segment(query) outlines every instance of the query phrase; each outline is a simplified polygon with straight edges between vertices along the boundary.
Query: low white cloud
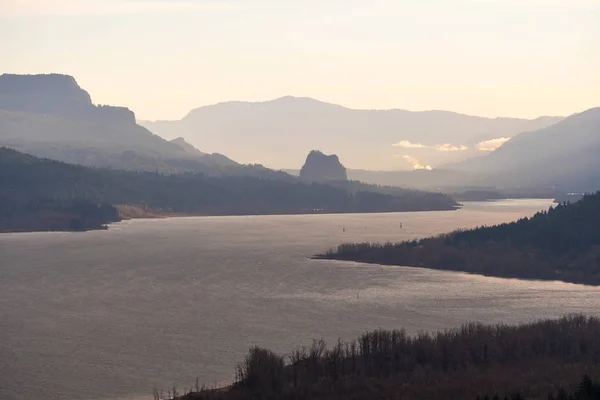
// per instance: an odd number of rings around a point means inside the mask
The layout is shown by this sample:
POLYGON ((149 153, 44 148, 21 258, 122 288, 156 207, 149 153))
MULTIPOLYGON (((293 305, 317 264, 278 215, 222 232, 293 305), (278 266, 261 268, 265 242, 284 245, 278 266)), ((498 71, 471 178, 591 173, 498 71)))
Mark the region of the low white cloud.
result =
POLYGON ((411 156, 407 155, 395 155, 395 157, 400 157, 404 159, 406 161, 412 166, 414 170, 423 170, 421 169, 428 170, 432 170, 431 166, 429 165, 424 165, 420 163, 417 159, 411 156))
POLYGON ((232 2, 226 1, 182 0, 124 0, 118 1, 102 0, 0 0, 0 13, 4 16, 41 15, 98 15, 125 14, 147 12, 161 12, 200 9, 229 8, 236 5, 232 2))
POLYGON ((455 145, 448 143, 443 144, 439 144, 431 146, 425 145, 421 143, 413 143, 407 140, 402 140, 402 141, 392 144, 392 147, 410 149, 433 149, 437 151, 444 152, 448 152, 463 151, 468 150, 468 147, 463 145, 455 145))
POLYGON ((392 144, 392 147, 405 148, 409 149, 420 148, 426 148, 429 146, 426 146, 420 143, 411 143, 410 141, 406 140, 402 140, 402 141, 392 144))
POLYGON ((463 151, 468 150, 468 147, 464 145, 454 145, 447 143, 446 144, 436 145, 434 146, 437 151, 444 152, 450 152, 463 151))
POLYGON ((501 146, 511 138, 503 137, 499 137, 501 138, 495 138, 490 140, 482 141, 476 144, 476 149, 480 151, 490 152, 495 150, 501 146))

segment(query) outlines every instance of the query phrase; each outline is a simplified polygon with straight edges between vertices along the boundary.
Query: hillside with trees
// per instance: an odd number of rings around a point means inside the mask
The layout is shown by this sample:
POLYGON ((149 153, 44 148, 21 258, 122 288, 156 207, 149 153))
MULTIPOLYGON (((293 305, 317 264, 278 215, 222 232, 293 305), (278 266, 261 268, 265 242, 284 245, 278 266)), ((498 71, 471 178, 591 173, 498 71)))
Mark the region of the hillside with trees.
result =
POLYGON ((355 340, 337 342, 329 346, 322 340, 314 340, 312 345, 296 347, 284 355, 263 348, 253 347, 237 367, 235 381, 229 388, 213 390, 192 385, 190 389, 155 390, 155 399, 166 399, 175 393, 181 400, 302 399, 356 399, 408 399, 415 400, 446 399, 462 400, 523 399, 581 400, 599 399, 599 386, 589 378, 600 376, 600 341, 596 340, 600 332, 600 320, 596 317, 574 315, 555 320, 544 320, 515 326, 468 323, 456 328, 432 333, 426 332, 410 335, 404 330, 377 330, 367 332, 355 340))
POLYGON ((586 196, 576 203, 563 203, 528 218, 524 218, 511 223, 454 232, 435 237, 398 243, 369 243, 343 244, 316 258, 347 260, 360 262, 421 267, 481 274, 493 276, 532 279, 555 280, 596 285, 600 283, 600 193, 586 196))
MULTIPOLYGON (((454 200, 447 195, 407 191, 402 196, 364 191, 351 192, 347 190, 326 185, 284 181, 276 179, 262 179, 245 176, 213 177, 202 174, 191 174, 164 175, 157 173, 124 171, 83 167, 38 158, 0 147, 0 194, 2 210, 0 226, 16 219, 21 215, 17 212, 27 205, 29 212, 46 210, 49 201, 62 203, 84 201, 99 205, 137 204, 170 213, 181 213, 201 215, 278 214, 303 213, 379 212, 423 210, 427 209, 452 210, 457 206, 454 200)), ((14 229, 15 221, 7 229, 14 229)))

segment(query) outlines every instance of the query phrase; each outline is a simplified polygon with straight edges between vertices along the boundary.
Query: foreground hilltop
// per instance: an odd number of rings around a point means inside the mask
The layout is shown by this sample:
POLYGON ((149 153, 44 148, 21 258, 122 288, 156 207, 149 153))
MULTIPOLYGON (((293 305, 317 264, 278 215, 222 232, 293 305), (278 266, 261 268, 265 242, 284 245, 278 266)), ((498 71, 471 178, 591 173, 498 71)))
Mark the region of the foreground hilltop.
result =
POLYGON ((189 393, 178 397, 177 389, 166 391, 155 390, 155 399, 167 399, 174 395, 179 400, 234 400, 257 399, 306 400, 340 400, 345 399, 362 400, 385 399, 435 400, 439 399, 468 400, 523 400, 527 399, 560 400, 600 400, 600 382, 594 382, 589 376, 597 378, 600 373, 597 358, 600 351, 600 321, 597 317, 569 316, 556 320, 546 320, 514 326, 504 324, 494 325, 468 323, 456 328, 433 333, 423 332, 413 336, 402 330, 378 330, 367 332, 352 341, 340 341, 328 347, 323 340, 314 340, 311 346, 301 346, 293 349, 285 356, 264 348, 253 347, 236 368, 236 381, 229 388, 213 390, 196 387, 189 393))
POLYGON ((600 285, 600 192, 588 195, 574 204, 563 203, 528 218, 524 218, 512 223, 454 232, 436 237, 401 243, 374 244, 370 243, 342 244, 317 258, 347 260, 370 263, 410 266, 469 272, 493 276, 551 280, 600 285))

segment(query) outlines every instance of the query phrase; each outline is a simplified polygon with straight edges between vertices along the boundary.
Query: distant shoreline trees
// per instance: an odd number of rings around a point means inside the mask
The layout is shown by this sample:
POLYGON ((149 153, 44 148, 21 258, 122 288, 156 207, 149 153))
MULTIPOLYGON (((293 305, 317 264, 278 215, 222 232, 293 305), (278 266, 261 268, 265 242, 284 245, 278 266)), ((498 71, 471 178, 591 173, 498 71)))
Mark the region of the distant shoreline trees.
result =
POLYGON ((531 279, 556 280, 594 285, 600 285, 600 203, 600 193, 586 196, 576 204, 564 203, 531 217, 500 225, 457 231, 435 237, 397 243, 353 243, 343 244, 314 258, 333 259, 391 265, 399 265, 458 271, 494 276, 531 279))
MULTIPOLYGON (((201 174, 164 175, 157 173, 90 168, 37 158, 5 148, 0 148, 0 196, 3 200, 0 211, 0 227, 11 210, 29 207, 30 211, 55 211, 55 205, 45 207, 51 203, 69 204, 84 201, 97 205, 108 204, 146 204, 153 209, 171 213, 206 215, 238 215, 324 213, 387 212, 437 210, 454 210, 457 205, 451 197, 442 194, 405 190, 400 193, 388 194, 383 188, 364 186, 357 187, 357 191, 323 184, 292 182, 243 176, 211 177, 201 174), (45 199, 38 209, 33 208, 37 199, 45 199)), ((19 218, 24 223, 30 216, 19 217, 13 212, 12 229, 18 229, 19 218)), ((79 222, 74 222, 73 226, 80 227, 79 222)))

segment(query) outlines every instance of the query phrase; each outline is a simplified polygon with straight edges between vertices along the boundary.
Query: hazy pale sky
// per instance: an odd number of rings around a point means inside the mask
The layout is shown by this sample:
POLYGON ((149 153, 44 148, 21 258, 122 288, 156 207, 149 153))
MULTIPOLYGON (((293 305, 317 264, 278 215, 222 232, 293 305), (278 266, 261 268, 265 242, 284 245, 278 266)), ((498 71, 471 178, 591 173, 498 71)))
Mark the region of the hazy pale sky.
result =
POLYGON ((565 115, 600 105, 600 0, 202 0, 0 0, 0 72, 23 73, 71 73, 92 96, 94 103, 129 106, 140 119, 179 119, 194 107, 229 100, 265 101, 285 95, 306 96, 355 108, 403 108, 413 110, 442 109, 484 116, 535 117, 541 115, 565 115))

